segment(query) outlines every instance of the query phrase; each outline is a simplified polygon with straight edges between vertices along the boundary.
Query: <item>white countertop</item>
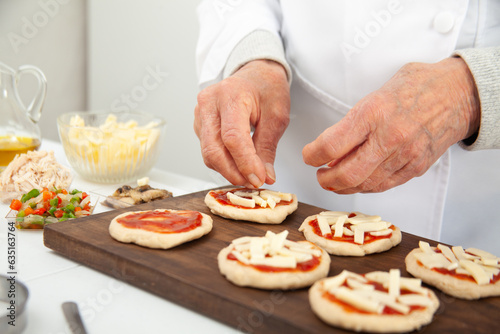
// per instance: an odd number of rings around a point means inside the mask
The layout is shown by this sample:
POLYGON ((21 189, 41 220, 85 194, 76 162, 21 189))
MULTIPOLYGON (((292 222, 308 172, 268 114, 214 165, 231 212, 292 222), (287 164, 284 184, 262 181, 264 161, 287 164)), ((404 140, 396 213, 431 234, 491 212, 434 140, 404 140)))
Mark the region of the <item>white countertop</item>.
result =
MULTIPOLYGON (((43 232, 39 230, 16 230, 16 278, 28 286, 29 296, 26 313, 28 323, 23 333, 28 334, 60 334, 71 333, 61 309, 61 304, 66 301, 75 301, 78 305, 88 334, 109 333, 192 333, 198 332, 209 333, 236 333, 239 332, 223 324, 170 302, 164 299, 63 257, 43 245, 43 232)), ((164 188, 172 192, 176 196, 211 188, 216 185, 177 174, 153 169, 149 175, 151 186, 164 188)), ((0 273, 5 274, 9 271, 7 261, 7 219, 4 218, 10 210, 5 203, 0 203, 0 215, 2 222, 0 230, 0 273)), ((110 185, 87 182, 75 174, 71 188, 106 196, 123 184, 110 185)), ((58 142, 44 140, 40 149, 53 150, 58 162, 68 166, 62 147, 58 142)), ((99 204, 95 208, 96 213, 103 212, 111 209, 99 204)), ((5 314, 3 309, 0 314, 5 314)))

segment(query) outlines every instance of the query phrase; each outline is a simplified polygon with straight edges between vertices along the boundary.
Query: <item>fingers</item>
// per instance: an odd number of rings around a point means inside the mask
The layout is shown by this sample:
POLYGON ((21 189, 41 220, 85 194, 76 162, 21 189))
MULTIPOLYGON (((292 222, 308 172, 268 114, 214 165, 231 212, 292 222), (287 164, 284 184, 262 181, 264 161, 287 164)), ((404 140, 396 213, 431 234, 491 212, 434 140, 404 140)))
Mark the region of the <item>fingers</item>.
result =
POLYGON ((319 167, 327 164, 334 165, 351 153, 366 140, 370 130, 365 124, 364 119, 359 124, 352 113, 347 115, 338 123, 324 131, 317 139, 305 146, 302 152, 305 163, 314 167, 319 167))
MULTIPOLYGON (((357 150, 346 157, 333 167, 327 167, 319 169, 317 173, 318 182, 326 189, 341 194, 351 194, 360 192, 364 193, 385 191, 391 188, 405 183, 414 177, 423 175, 433 163, 431 156, 428 154, 420 154, 425 150, 420 147, 422 141, 415 142, 403 147, 393 146, 391 150, 375 148, 381 144, 371 145, 371 141, 367 141, 364 145, 360 146, 357 150)), ((389 145, 385 141, 383 145, 389 145)))
POLYGON ((265 182, 266 176, 266 172, 264 164, 258 155, 251 136, 250 119, 253 111, 259 107, 257 102, 252 94, 242 93, 235 98, 231 97, 220 106, 221 120, 220 136, 223 147, 227 150, 240 174, 254 187, 259 187, 265 182))
POLYGON ((249 187, 259 187, 265 183, 273 183, 276 178, 273 166, 277 144, 288 124, 289 104, 289 88, 285 70, 281 65, 272 61, 257 60, 248 63, 231 76, 216 84, 205 88, 198 96, 198 104, 195 109, 194 130, 200 140, 203 158, 206 165, 220 173, 233 184, 242 185, 249 187), (252 125, 255 129, 253 137, 251 131, 252 125))
MULTIPOLYGON (((319 182, 325 189, 339 193, 350 193, 359 192, 358 188, 364 186, 368 187, 371 185, 375 186, 382 182, 381 178, 385 178, 386 174, 381 172, 380 168, 393 152, 388 150, 373 139, 370 139, 365 142, 354 149, 333 164, 329 164, 330 167, 320 168, 317 173, 317 177, 319 182)), ((384 171, 394 170, 397 166, 393 167, 390 163, 391 167, 384 171)))
POLYGON ((219 172, 231 183, 237 185, 242 185, 247 182, 243 175, 239 172, 235 163, 227 149, 225 147, 220 136, 220 117, 218 113, 213 113, 215 106, 214 101, 204 101, 204 94, 199 94, 199 102, 195 109, 194 131, 200 140, 201 152, 206 166, 219 172))
POLYGON ((264 164, 266 171, 266 178, 265 183, 272 184, 276 181, 276 175, 273 167, 278 143, 286 129, 289 123, 289 109, 290 101, 288 95, 281 99, 274 99, 272 104, 262 106, 261 116, 255 129, 253 140, 257 154, 264 164))

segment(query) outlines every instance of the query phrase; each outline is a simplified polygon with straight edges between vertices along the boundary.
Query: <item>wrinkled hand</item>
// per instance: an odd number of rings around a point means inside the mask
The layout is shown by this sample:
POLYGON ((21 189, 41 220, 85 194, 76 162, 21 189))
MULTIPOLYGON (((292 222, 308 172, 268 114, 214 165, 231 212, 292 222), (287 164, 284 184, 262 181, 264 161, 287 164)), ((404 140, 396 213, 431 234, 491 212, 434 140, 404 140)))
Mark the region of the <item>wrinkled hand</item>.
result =
POLYGON ((266 183, 271 184, 275 182, 274 161, 278 142, 287 127, 289 120, 290 98, 286 72, 282 66, 276 62, 265 60, 257 60, 248 63, 228 78, 201 91, 198 96, 198 103, 195 109, 194 129, 200 141, 202 154, 205 164, 218 172, 234 185, 243 185, 257 188, 266 183), (250 134, 254 127, 254 135, 250 134))
POLYGON ((322 133, 318 138, 303 149, 303 158, 306 163, 315 167, 326 166, 318 170, 317 177, 320 184, 323 188, 342 194, 362 192, 381 192, 402 184, 414 177, 423 175, 451 145, 472 135, 479 129, 479 100, 472 76, 463 60, 459 58, 449 58, 435 64, 412 63, 405 66, 379 90, 367 96, 354 106, 342 120, 322 133))

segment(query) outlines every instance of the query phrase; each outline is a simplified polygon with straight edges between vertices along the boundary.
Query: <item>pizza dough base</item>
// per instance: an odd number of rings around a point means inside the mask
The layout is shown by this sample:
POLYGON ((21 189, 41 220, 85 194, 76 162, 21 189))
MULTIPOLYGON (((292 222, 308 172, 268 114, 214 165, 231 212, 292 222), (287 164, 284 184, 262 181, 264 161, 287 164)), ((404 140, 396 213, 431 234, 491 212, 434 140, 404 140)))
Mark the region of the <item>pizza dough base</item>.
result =
POLYGON ((134 228, 128 228, 117 222, 118 218, 134 213, 154 211, 169 211, 174 212, 179 210, 156 209, 158 210, 137 211, 133 212, 126 212, 115 217, 111 222, 109 226, 109 232, 112 238, 124 243, 134 243, 146 247, 151 248, 168 249, 189 241, 200 238, 211 231, 213 223, 211 217, 205 214, 201 213, 202 217, 201 225, 190 231, 177 233, 160 233, 134 228))
POLYGON ((220 272, 231 282, 239 286, 245 286, 268 290, 276 289, 285 290, 303 288, 311 285, 316 281, 327 276, 330 268, 330 257, 326 252, 322 250, 320 264, 313 270, 305 272, 276 272, 276 273, 260 271, 252 267, 240 263, 239 261, 226 259, 228 255, 235 246, 231 245, 220 251, 217 258, 220 272))
POLYGON ((388 315, 366 314, 350 312, 346 312, 341 305, 330 301, 322 297, 324 291, 322 288, 322 279, 313 285, 309 291, 309 302, 314 313, 327 324, 355 331, 361 331, 379 333, 400 333, 407 332, 418 329, 432 321, 433 316, 439 305, 439 301, 433 291, 426 289, 428 292, 432 301, 432 305, 425 309, 421 310, 417 310, 407 315, 388 315))
MULTIPOLYGON (((258 208, 248 209, 238 208, 234 206, 222 205, 212 196, 211 197, 211 191, 206 194, 205 203, 211 211, 213 213, 222 217, 235 220, 242 220, 265 224, 279 224, 283 222, 289 214, 293 213, 298 208, 298 201, 296 195, 292 193, 292 203, 285 205, 278 205, 273 209, 268 207, 264 208, 258 208)), ((234 188, 230 188, 226 189, 216 190, 217 191, 226 191, 236 189, 234 188)))
POLYGON ((324 249, 330 254, 341 256, 360 256, 387 251, 401 242, 402 238, 402 234, 399 228, 393 225, 395 229, 389 238, 380 239, 369 243, 361 245, 348 242, 343 242, 326 239, 314 233, 312 226, 310 226, 309 222, 317 218, 317 214, 306 218, 298 230, 303 232, 306 240, 310 241, 324 249))
POLYGON ((422 251, 418 248, 411 251, 405 258, 406 270, 415 277, 420 278, 424 282, 435 287, 440 290, 450 295, 458 298, 472 300, 487 297, 500 296, 500 280, 493 284, 479 285, 474 282, 456 278, 449 275, 444 275, 418 264, 415 254, 422 251))

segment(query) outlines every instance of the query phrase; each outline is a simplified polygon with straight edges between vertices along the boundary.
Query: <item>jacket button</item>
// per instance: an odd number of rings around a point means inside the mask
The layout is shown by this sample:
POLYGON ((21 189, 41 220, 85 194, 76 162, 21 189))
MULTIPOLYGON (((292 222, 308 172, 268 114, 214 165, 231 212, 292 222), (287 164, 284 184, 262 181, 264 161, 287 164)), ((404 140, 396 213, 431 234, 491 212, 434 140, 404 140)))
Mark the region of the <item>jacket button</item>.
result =
POLYGON ((455 18, 453 14, 450 12, 448 12, 444 11, 446 12, 441 12, 436 15, 433 22, 433 29, 440 33, 445 34, 451 31, 454 26, 455 22, 455 18))

